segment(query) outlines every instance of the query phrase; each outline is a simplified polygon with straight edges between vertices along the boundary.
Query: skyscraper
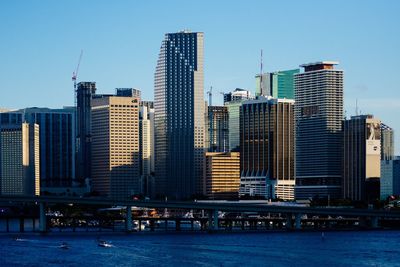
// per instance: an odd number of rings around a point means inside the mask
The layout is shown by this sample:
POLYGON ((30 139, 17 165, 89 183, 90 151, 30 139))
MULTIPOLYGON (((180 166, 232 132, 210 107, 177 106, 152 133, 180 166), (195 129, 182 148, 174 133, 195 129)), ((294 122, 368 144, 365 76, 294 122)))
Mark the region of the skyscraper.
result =
POLYGON ((197 32, 182 31, 177 33, 167 33, 162 43, 155 73, 155 100, 154 104, 155 112, 156 167, 156 194, 179 199, 191 197, 196 194, 204 194, 204 180, 203 176, 205 159, 204 154, 206 142, 205 137, 206 128, 205 121, 203 58, 203 33, 197 32))
POLYGON ((239 139, 240 133, 240 108, 243 102, 255 98, 251 94, 251 92, 244 89, 236 88, 234 91, 226 94, 224 94, 224 106, 226 106, 228 111, 228 138, 229 142, 228 151, 234 151, 239 152, 240 138, 239 139))
POLYGON ((77 108, 76 112, 77 134, 77 158, 76 162, 77 164, 76 168, 77 172, 76 179, 78 183, 84 184, 86 179, 90 179, 91 177, 91 110, 91 101, 96 91, 96 86, 95 82, 81 82, 77 84, 76 94, 77 108))
POLYGON ((152 196, 154 192, 154 163, 155 165, 154 158, 155 155, 154 150, 154 113, 153 102, 147 101, 140 101, 139 118, 139 146, 140 178, 141 180, 140 185, 141 189, 141 193, 146 196, 152 196))
POLYGON ((233 91, 228 93, 225 93, 223 94, 224 98, 224 104, 227 102, 245 100, 252 99, 253 97, 250 91, 249 91, 245 89, 237 88, 233 91))
POLYGON ((395 157, 390 160, 381 160, 381 168, 380 189, 380 199, 385 200, 391 196, 396 196, 400 195, 400 157, 395 157))
POLYGON ((394 156, 394 130, 390 127, 387 125, 383 123, 381 123, 381 160, 392 160, 394 156))
MULTIPOLYGON (((5 195, 40 195, 40 169, 39 146, 39 126, 36 124, 20 123, 0 123, 0 194, 5 195)), ((20 117, 16 114, 9 114, 18 116, 14 117, 20 117)))
POLYGON ((59 109, 37 108, 27 108, 19 111, 24 114, 26 122, 35 123, 39 125, 40 145, 40 171, 41 187, 43 191, 51 191, 51 188, 58 187, 71 187, 75 182, 75 145, 76 136, 75 129, 75 111, 73 108, 59 109))
POLYGON ((128 199, 130 196, 141 193, 140 188, 139 155, 139 99, 134 97, 107 96, 102 98, 96 98, 92 100, 92 165, 92 174, 93 190, 98 192, 103 195, 116 199, 128 199))
POLYGON ((240 179, 240 154, 237 152, 231 152, 227 153, 221 152, 207 152, 205 156, 206 156, 206 197, 214 199, 228 199, 232 198, 236 199, 238 198, 240 179))
POLYGON ((251 100, 244 102, 241 108, 240 119, 240 154, 241 168, 240 195, 260 196, 273 199, 278 198, 289 200, 294 200, 294 187, 295 183, 294 176, 294 100, 284 99, 277 99, 260 97, 256 100, 251 100))
POLYGON ((375 118, 371 115, 352 116, 351 119, 344 121, 344 135, 343 178, 343 198, 358 201, 370 201, 379 198, 380 159, 380 139, 381 135, 380 124, 380 120, 375 118))
POLYGON ((227 152, 229 149, 229 137, 228 110, 226 106, 208 106, 208 113, 209 115, 207 119, 208 134, 209 144, 210 144, 209 151, 214 152, 227 152))
POLYGON ((342 141, 343 137, 342 133, 343 109, 343 71, 334 69, 334 65, 338 62, 325 61, 302 65, 304 72, 294 75, 295 85, 295 97, 296 103, 295 107, 296 127, 296 186, 295 191, 296 199, 305 199, 311 197, 326 197, 337 198, 341 197, 342 165, 342 141))
POLYGON ((131 88, 116 88, 116 96, 123 96, 139 98, 140 100, 141 96, 141 91, 139 89, 131 88))
POLYGON ((258 74, 255 76, 256 80, 256 97, 261 95, 266 96, 271 96, 275 98, 279 98, 294 99, 294 75, 299 73, 301 71, 298 69, 294 69, 292 70, 278 71, 270 73, 263 73, 262 75, 258 74))

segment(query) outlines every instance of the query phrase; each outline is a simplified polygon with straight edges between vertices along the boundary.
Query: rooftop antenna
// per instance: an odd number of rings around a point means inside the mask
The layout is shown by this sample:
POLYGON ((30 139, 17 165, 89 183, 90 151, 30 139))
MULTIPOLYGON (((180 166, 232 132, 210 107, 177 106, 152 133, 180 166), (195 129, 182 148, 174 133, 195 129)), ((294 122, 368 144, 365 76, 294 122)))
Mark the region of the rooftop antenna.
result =
POLYGON ((358 113, 358 99, 356 99, 356 116, 360 115, 358 113))
POLYGON ((263 87, 262 88, 263 84, 262 80, 263 74, 263 51, 261 48, 260 61, 260 91, 259 93, 261 96, 264 92, 263 87))

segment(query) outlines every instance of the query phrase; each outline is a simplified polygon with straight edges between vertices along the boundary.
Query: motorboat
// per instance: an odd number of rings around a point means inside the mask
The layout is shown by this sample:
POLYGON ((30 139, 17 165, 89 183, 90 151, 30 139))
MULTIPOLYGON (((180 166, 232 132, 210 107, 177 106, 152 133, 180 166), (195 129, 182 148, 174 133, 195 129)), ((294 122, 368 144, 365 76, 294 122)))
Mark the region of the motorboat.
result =
POLYGON ((99 240, 98 242, 98 246, 108 248, 112 247, 114 246, 110 243, 104 240, 99 240))
POLYGON ((64 242, 60 244, 59 248, 62 249, 69 249, 69 245, 65 242, 64 242))

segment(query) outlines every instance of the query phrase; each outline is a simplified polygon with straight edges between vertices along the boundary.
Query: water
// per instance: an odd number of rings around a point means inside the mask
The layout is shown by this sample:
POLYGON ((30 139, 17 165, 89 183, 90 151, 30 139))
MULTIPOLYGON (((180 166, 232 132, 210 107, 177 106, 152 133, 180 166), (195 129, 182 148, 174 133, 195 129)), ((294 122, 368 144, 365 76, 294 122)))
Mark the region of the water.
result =
POLYGON ((361 231, 359 232, 285 232, 253 233, 217 233, 213 234, 201 233, 184 233, 176 234, 170 233, 140 233, 128 235, 122 234, 102 234, 84 233, 80 234, 54 233, 48 235, 30 234, 17 235, 22 241, 14 241, 16 235, 6 234, 0 235, 0 266, 153 266, 325 266, 400 266, 400 231, 361 231), (99 237, 112 243, 114 247, 108 248, 99 247, 96 242, 99 237), (67 242, 70 247, 67 251, 58 246, 63 242, 67 242))

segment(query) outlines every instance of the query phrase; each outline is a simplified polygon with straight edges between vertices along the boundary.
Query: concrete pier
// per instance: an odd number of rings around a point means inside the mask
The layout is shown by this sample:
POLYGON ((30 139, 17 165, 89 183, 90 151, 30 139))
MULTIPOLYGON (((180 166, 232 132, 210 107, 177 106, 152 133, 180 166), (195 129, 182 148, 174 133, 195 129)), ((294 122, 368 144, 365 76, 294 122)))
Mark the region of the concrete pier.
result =
POLYGON ((45 203, 42 202, 38 205, 40 205, 40 209, 39 222, 39 230, 42 234, 43 233, 47 232, 46 217, 45 207, 45 203))
POLYGON ((125 222, 126 232, 131 232, 132 230, 132 215, 131 206, 128 205, 126 208, 126 217, 125 222))
POLYGON ((295 216, 295 229, 297 230, 301 230, 301 222, 302 214, 298 213, 296 213, 295 216))

